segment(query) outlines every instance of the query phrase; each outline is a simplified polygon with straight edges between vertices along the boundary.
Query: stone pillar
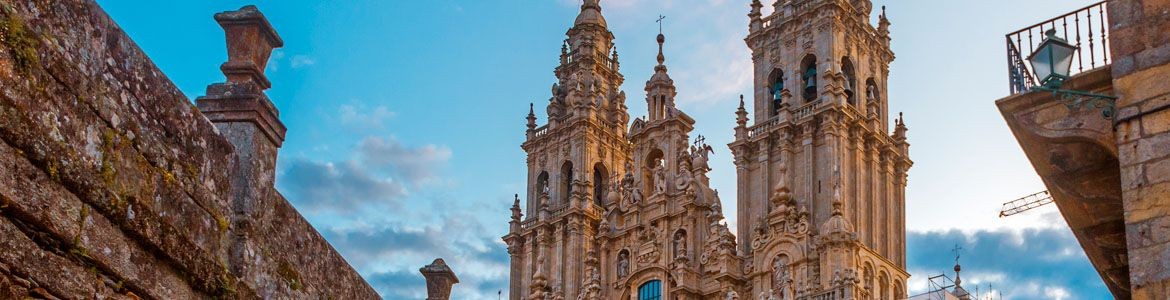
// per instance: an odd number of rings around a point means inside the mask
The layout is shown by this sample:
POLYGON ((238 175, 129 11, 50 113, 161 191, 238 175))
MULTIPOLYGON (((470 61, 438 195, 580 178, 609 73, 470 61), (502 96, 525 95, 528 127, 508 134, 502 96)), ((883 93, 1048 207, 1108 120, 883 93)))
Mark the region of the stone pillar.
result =
POLYGON ((451 289, 453 285, 459 282, 455 274, 445 263, 443 259, 438 258, 428 265, 423 267, 419 270, 426 279, 426 283, 428 295, 427 300, 446 300, 450 299, 451 289))
POLYGON ((282 46, 283 42, 263 15, 253 6, 245 6, 239 10, 218 13, 214 17, 225 31, 229 60, 220 66, 227 78, 226 82, 213 84, 207 87, 207 95, 196 99, 197 106, 204 116, 216 126, 220 134, 233 144, 238 160, 232 181, 232 204, 233 214, 231 220, 232 239, 229 262, 233 272, 242 275, 255 271, 248 266, 258 261, 252 257, 257 252, 246 245, 249 239, 268 224, 267 214, 272 200, 277 152, 283 141, 286 129, 279 119, 277 109, 264 93, 271 85, 263 73, 272 49, 282 46))
POLYGON ((1110 0, 1108 6, 1112 63, 1113 87, 1117 97, 1116 136, 1118 145, 1125 227, 1132 299, 1170 299, 1170 266, 1166 259, 1170 254, 1170 162, 1170 154, 1165 145, 1170 144, 1170 88, 1166 81, 1170 76, 1170 42, 1170 20, 1165 17, 1170 5, 1169 0, 1110 0))

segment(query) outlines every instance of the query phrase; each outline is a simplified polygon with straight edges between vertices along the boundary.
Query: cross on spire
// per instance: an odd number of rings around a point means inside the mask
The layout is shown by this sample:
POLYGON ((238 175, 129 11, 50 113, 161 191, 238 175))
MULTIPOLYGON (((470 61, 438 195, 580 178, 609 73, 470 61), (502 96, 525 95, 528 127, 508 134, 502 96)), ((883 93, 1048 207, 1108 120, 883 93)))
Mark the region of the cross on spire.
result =
POLYGON ((658 19, 656 21, 657 24, 658 22, 660 34, 664 33, 663 32, 663 27, 664 19, 667 18, 663 15, 659 15, 658 19))
POLYGON ((951 252, 955 253, 955 259, 957 265, 960 257, 960 252, 962 249, 962 247, 957 244, 955 244, 954 248, 952 248, 951 252))

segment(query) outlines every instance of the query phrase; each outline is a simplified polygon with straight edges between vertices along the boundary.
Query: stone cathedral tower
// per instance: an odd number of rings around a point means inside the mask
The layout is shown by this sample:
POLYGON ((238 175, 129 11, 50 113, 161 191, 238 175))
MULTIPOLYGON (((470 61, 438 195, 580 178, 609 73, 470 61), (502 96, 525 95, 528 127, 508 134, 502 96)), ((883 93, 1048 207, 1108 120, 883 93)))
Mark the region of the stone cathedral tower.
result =
POLYGON ((872 3, 867 0, 778 0, 771 15, 761 14, 762 4, 757 0, 750 5, 748 43, 754 62, 754 125, 747 126, 748 113, 741 104, 734 142, 729 145, 736 159, 738 190, 738 224, 739 252, 756 268, 748 274, 753 292, 771 291, 783 299, 828 293, 839 293, 831 299, 901 299, 905 297, 905 198, 906 172, 912 163, 908 157, 907 130, 899 115, 892 136, 887 126, 889 118, 886 88, 889 63, 895 58, 890 49, 889 23, 883 10, 876 28, 869 24, 872 3))
POLYGON ((674 106, 679 94, 666 66, 665 36, 658 34, 658 63, 645 86, 646 115, 630 122, 613 34, 609 31, 598 0, 585 0, 564 42, 546 110, 549 123, 538 127, 534 105, 528 115, 527 140, 521 145, 528 155, 528 189, 525 198, 515 197, 509 233, 503 237, 511 257, 510 299, 632 299, 777 299, 892 299, 905 297, 903 210, 907 156, 906 129, 899 118, 892 136, 886 133, 887 111, 884 89, 891 55, 885 15, 877 29, 868 24, 871 3, 867 0, 780 0, 773 15, 763 17, 759 0, 751 1, 749 45, 754 52, 756 83, 754 101, 756 123, 748 127, 748 113, 741 102, 732 150, 738 172, 738 238, 728 230, 718 193, 709 186, 708 157, 714 150, 700 138, 690 139, 696 121, 674 106))

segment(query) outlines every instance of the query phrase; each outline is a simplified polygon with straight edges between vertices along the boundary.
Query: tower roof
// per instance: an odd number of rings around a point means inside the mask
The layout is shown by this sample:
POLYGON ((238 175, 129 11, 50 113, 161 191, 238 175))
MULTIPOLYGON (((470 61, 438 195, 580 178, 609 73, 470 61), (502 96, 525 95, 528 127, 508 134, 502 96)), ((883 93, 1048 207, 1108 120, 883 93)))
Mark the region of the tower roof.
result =
POLYGON ((591 24, 606 27, 607 23, 601 12, 601 8, 599 2, 601 0, 584 0, 584 1, 581 7, 581 11, 577 17, 574 23, 575 26, 580 26, 586 24, 591 24))

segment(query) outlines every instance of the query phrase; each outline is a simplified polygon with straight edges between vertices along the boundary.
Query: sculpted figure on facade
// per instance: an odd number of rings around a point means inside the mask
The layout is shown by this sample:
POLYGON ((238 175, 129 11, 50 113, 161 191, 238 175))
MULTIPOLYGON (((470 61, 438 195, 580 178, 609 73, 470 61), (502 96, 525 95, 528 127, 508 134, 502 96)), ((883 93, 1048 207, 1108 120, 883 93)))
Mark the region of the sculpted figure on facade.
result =
POLYGON ((725 294, 724 300, 739 300, 739 296, 737 292, 733 289, 729 288, 725 294))
POLYGON ((665 193, 667 188, 667 184, 665 167, 661 163, 654 166, 653 172, 654 176, 653 182, 654 186, 654 195, 657 195, 665 193))
POLYGON ((629 255, 628 251, 620 251, 617 261, 617 274, 619 278, 624 278, 628 275, 630 263, 629 265, 629 255))
POLYGON ((693 196, 696 194, 696 190, 693 185, 694 180, 689 167, 686 161, 680 160, 678 169, 677 173, 675 177, 675 188, 680 191, 681 191, 687 196, 693 196))
POLYGON ((685 232, 680 231, 675 234, 673 245, 673 249, 675 249, 674 258, 685 258, 688 251, 685 232))

